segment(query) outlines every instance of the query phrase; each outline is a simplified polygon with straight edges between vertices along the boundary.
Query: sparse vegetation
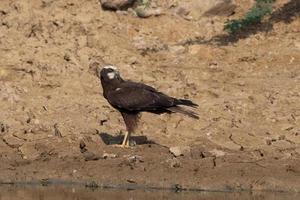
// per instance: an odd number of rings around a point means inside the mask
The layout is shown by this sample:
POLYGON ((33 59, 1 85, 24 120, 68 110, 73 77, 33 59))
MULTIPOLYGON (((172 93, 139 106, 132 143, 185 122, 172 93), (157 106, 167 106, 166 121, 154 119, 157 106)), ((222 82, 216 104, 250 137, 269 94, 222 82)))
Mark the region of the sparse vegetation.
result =
POLYGON ((256 1, 255 5, 251 8, 249 12, 247 12, 243 19, 231 20, 227 22, 226 23, 224 27, 225 30, 231 34, 233 34, 244 28, 248 27, 251 25, 261 22, 262 18, 266 15, 270 14, 272 11, 272 6, 275 1, 276 0, 256 0, 256 1))
POLYGON ((152 0, 141 0, 141 6, 146 7, 148 7, 150 5, 151 1, 152 0))

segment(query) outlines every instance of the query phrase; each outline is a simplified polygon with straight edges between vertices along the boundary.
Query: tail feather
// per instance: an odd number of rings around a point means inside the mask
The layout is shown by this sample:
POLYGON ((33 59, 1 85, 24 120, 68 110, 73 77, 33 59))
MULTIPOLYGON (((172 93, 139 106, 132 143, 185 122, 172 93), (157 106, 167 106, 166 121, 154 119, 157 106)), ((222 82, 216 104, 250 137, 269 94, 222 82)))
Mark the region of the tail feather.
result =
POLYGON ((177 104, 175 105, 182 105, 194 107, 198 107, 198 104, 195 103, 190 100, 182 99, 176 99, 175 103, 177 104))
POLYGON ((171 107, 166 109, 169 110, 169 111, 183 114, 195 119, 199 119, 198 113, 197 113, 193 111, 179 106, 174 106, 176 107, 171 107))

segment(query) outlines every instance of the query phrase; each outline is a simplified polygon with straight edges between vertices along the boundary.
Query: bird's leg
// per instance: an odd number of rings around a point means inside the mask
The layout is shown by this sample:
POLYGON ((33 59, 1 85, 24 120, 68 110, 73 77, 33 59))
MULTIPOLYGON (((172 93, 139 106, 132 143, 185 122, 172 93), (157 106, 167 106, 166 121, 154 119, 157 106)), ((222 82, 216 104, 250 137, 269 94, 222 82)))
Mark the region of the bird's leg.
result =
POLYGON ((129 133, 130 132, 126 131, 123 141, 121 147, 129 147, 128 140, 129 142, 129 133))
POLYGON ((127 134, 128 132, 127 137, 127 138, 125 142, 125 145, 129 147, 130 145, 130 138, 131 132, 128 131, 127 134))
POLYGON ((134 130, 137 124, 136 125, 138 118, 138 113, 132 112, 134 113, 131 113, 121 112, 123 118, 125 123, 127 132, 126 133, 124 137, 124 139, 122 143, 121 147, 130 147, 130 136, 131 134, 134 130))
POLYGON ((128 131, 127 130, 124 136, 124 140, 123 138, 122 144, 118 144, 112 145, 115 147, 127 148, 130 147, 128 140, 129 142, 129 135, 130 135, 128 131))

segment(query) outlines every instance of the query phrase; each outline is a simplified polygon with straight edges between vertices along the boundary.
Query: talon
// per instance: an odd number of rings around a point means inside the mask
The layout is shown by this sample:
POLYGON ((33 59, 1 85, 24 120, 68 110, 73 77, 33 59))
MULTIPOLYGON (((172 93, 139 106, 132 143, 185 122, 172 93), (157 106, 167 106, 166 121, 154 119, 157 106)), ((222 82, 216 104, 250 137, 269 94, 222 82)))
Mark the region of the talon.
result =
POLYGON ((136 142, 133 140, 127 140, 125 145, 132 147, 132 146, 136 146, 136 142))

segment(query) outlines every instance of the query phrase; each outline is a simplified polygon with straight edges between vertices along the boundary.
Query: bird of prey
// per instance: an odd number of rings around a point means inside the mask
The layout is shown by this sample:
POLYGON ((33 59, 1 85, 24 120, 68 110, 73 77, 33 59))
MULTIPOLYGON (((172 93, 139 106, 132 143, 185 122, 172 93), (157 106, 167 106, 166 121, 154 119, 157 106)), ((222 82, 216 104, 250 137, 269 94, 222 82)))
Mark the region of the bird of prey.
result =
POLYGON ((126 127, 127 131, 123 140, 122 144, 118 146, 125 147, 130 147, 130 136, 136 128, 139 117, 139 112, 149 112, 157 114, 166 113, 180 113, 199 120, 198 114, 190 109, 185 108, 182 106, 197 107, 198 105, 189 100, 183 99, 179 99, 171 97, 163 93, 158 91, 154 88, 150 86, 140 83, 130 81, 122 79, 118 70, 115 66, 109 65, 104 67, 98 71, 98 76, 100 79, 103 90, 103 95, 105 99, 109 102, 109 104, 120 112, 124 120, 126 127))

